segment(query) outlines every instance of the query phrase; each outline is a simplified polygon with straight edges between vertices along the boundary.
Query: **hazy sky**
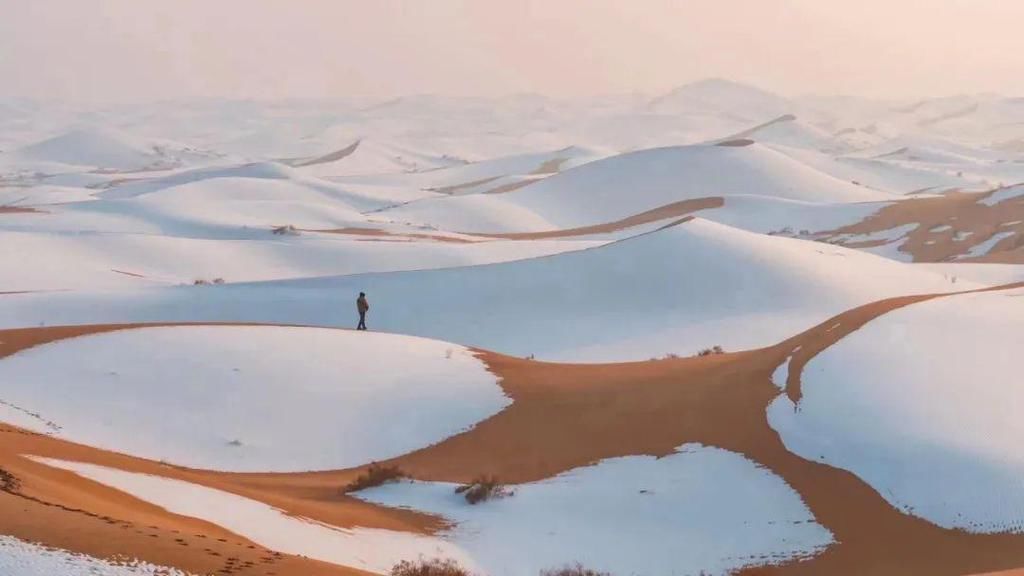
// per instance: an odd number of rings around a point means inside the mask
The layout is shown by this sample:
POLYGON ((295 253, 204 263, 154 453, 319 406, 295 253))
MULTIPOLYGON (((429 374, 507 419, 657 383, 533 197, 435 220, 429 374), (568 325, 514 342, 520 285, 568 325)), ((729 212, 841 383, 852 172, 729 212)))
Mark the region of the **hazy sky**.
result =
POLYGON ((351 95, 388 96, 415 93, 486 95, 533 91, 557 96, 636 91, 655 94, 692 80, 713 76, 748 82, 785 94, 840 93, 890 97, 911 97, 992 91, 1024 96, 1024 0, 339 0, 0 0, 0 95, 94 101, 215 96, 248 98, 323 97, 351 95))

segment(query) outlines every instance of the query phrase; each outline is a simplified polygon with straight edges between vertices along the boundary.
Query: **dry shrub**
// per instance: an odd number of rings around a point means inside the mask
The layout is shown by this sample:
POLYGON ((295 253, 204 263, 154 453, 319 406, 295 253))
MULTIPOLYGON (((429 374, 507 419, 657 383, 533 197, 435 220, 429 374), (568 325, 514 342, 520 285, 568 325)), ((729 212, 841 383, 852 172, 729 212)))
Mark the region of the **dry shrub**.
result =
POLYGON ((454 490, 458 494, 463 494, 467 502, 472 505, 489 500, 513 495, 513 492, 498 481, 497 477, 490 475, 481 475, 474 479, 471 483, 459 486, 454 490))
POLYGON ((721 346, 717 345, 711 348, 707 348, 700 351, 697 355, 701 357, 724 354, 724 350, 721 346))
POLYGON ((428 560, 422 558, 416 561, 403 561, 392 567, 389 573, 390 576, 472 576, 470 572, 458 565, 457 562, 451 559, 441 559, 437 558, 428 560))
POLYGON ((13 474, 4 469, 0 468, 0 491, 11 493, 15 493, 19 491, 21 486, 19 479, 13 474))
POLYGON ((343 488, 344 493, 354 492, 368 488, 382 485, 389 482, 393 482, 408 477, 398 466, 392 465, 383 465, 373 462, 368 466, 366 470, 343 488))
POLYGON ((276 226, 271 229, 272 233, 276 235, 299 235, 300 233, 295 227, 294 225, 284 225, 282 226, 276 226))
POLYGON ((553 569, 548 569, 541 571, 540 576, 612 576, 607 572, 593 570, 585 567, 579 563, 566 566, 561 568, 553 569))

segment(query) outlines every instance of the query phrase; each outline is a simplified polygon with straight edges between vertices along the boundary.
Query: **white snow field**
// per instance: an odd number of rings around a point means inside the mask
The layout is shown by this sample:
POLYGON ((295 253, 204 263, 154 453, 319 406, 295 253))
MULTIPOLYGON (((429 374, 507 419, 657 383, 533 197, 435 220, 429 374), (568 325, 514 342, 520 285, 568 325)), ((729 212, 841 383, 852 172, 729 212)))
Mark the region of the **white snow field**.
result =
POLYGON ((119 490, 178 515, 189 516, 213 523, 269 549, 383 574, 400 561, 434 557, 453 558, 469 569, 477 568, 471 558, 453 544, 439 538, 388 530, 364 528, 341 528, 285 513, 264 503, 227 492, 179 480, 121 470, 89 464, 36 457, 31 457, 36 461, 58 468, 69 470, 81 476, 119 490))
POLYGON ((1024 185, 1018 185, 998 189, 988 196, 980 200, 979 203, 989 206, 994 206, 997 204, 1011 200, 1022 201, 1019 197, 1024 196, 1024 185))
POLYGON ((787 396, 782 394, 768 409, 769 422, 790 449, 805 458, 852 471, 899 509, 942 526, 976 532, 1024 532, 1024 457, 1018 447, 1024 427, 1017 413, 1024 402, 1024 390, 1019 384, 1019 327, 1024 320, 1024 290, 948 296, 920 303, 888 313, 852 333, 811 360, 802 372, 802 397, 796 410, 787 396))
POLYGON ((527 576, 575 562, 614 574, 653 576, 672 574, 727 574, 747 565, 776 563, 816 554, 833 541, 829 531, 817 523, 796 492, 774 474, 736 453, 689 443, 668 457, 633 456, 604 460, 592 466, 576 469, 543 481, 513 487, 514 495, 470 506, 448 483, 394 483, 361 491, 355 495, 372 502, 439 514, 457 523, 444 537, 454 542, 489 573, 502 576, 527 576))
MULTIPOLYGON (((859 248, 830 245, 828 235, 906 199, 971 190, 993 215, 1024 200, 1024 99, 987 94, 902 102, 846 97, 789 97, 715 78, 661 93, 559 98, 528 94, 489 98, 416 95, 381 101, 358 97, 308 101, 214 100, 95 105, 0 99, 0 329, 111 323, 188 323, 192 326, 142 328, 53 342, 0 359, 0 420, 87 445, 186 466, 235 472, 337 469, 406 453, 452 437, 503 410, 511 401, 470 347, 543 360, 609 362, 689 355, 716 345, 733 352, 776 344, 853 307, 893 296, 961 291, 1024 280, 1024 264, 916 263, 901 251, 911 226, 839 238, 859 248), (368 293, 370 334, 331 329, 356 325, 355 297, 368 293), (486 234, 546 232, 595 226, 544 240, 486 238, 486 234), (686 220, 680 206, 712 206, 686 220), (205 322, 307 326, 196 326, 205 322), (638 214, 648 223, 614 229, 638 214)), ((275 549, 382 573, 401 559, 445 554, 495 576, 529 574, 579 560, 615 574, 727 573, 751 564, 786 561, 819 551, 832 540, 782 480, 739 455, 690 445, 661 460, 638 456, 609 460, 524 487, 514 497, 469 508, 444 484, 397 484, 364 493, 365 498, 439 513, 458 524, 440 537, 324 526, 236 496, 176 481, 69 463, 59 464, 182 514, 204 518, 275 549)), ((979 532, 1024 531, 1024 463, 1013 353, 1024 290, 932 300, 879 318, 820 354, 805 368, 803 400, 795 409, 783 393, 767 414, 791 451, 859 474, 899 509, 943 526, 979 532)), ((0 538, 0 576, 16 554, 28 550, 30 576, 60 574, 50 560, 103 575, 122 576, 121 569, 0 538)), ((982 240, 968 255, 1014 262, 1014 222, 993 222, 993 229, 956 227, 955 241, 982 240)), ((787 385, 788 361, 771 375, 779 389, 787 385)))
POLYGON ((596 568, 641 576, 669 574, 726 574, 747 565, 775 563, 814 555, 833 542, 830 532, 816 522, 798 495, 774 474, 737 454, 698 445, 684 445, 673 455, 659 459, 643 456, 611 459, 540 482, 513 487, 516 495, 472 506, 453 491, 455 485, 442 483, 401 483, 365 490, 357 496, 372 502, 441 514, 457 524, 437 538, 368 528, 342 529, 291 516, 247 498, 181 481, 80 463, 40 458, 35 460, 76 473, 176 513, 210 521, 271 549, 382 573, 399 561, 427 557, 450 557, 469 569, 499 576, 532 576, 545 568, 554 568, 577 561, 596 568))
POLYGON ((13 151, 16 159, 36 163, 121 170, 132 170, 141 169, 161 162, 161 156, 156 149, 138 142, 133 142, 130 138, 107 129, 93 128, 73 130, 26 146, 13 151))
POLYGON ((74 234, 62 232, 0 232, 0 275, 3 291, 29 291, 110 289, 191 284, 196 280, 235 282, 259 281, 479 265, 537 257, 600 246, 605 240, 581 240, 497 241, 466 243, 397 240, 393 241, 367 241, 344 235, 322 234, 303 234, 299 236, 276 236, 267 231, 248 239, 187 238, 140 234, 74 234))
POLYGON ((586 226, 614 221, 682 200, 733 195, 754 195, 786 200, 826 203, 847 203, 894 200, 893 195, 852 184, 820 172, 770 148, 755 143, 741 146, 713 145, 678 146, 637 151, 594 161, 552 176, 529 186, 504 194, 477 196, 470 202, 467 197, 427 199, 384 211, 380 216, 435 225, 444 229, 474 232, 535 231, 586 226), (503 221, 504 228, 497 230, 483 228, 503 221), (490 215, 474 226, 472 221, 486 213, 490 215), (465 210, 477 217, 468 219, 461 213, 465 210), (535 216, 528 218, 518 213, 524 210, 535 216))
POLYGON ((190 576, 181 570, 154 565, 136 560, 105 560, 57 549, 53 549, 0 534, 0 573, 4 576, 190 576))
POLYGON ((85 336, 32 348, 1 360, 0 420, 92 446, 189 467, 233 471, 296 471, 344 468, 399 455, 443 440, 502 410, 510 402, 481 361, 461 346, 411 337, 310 328, 233 326, 181 326, 144 328, 85 336))
POLYGON ((962 290, 975 285, 965 280, 954 283, 947 276, 858 251, 814 242, 752 233, 697 219, 669 228, 595 248, 551 256, 483 266, 205 287, 190 286, 99 292, 16 294, 0 297, 0 327, 111 322, 194 321, 237 321, 355 326, 353 297, 364 290, 373 305, 368 322, 371 329, 428 337, 521 356, 534 354, 539 358, 578 361, 640 360, 671 353, 690 355, 715 344, 735 351, 774 344, 854 306, 896 295, 962 290))

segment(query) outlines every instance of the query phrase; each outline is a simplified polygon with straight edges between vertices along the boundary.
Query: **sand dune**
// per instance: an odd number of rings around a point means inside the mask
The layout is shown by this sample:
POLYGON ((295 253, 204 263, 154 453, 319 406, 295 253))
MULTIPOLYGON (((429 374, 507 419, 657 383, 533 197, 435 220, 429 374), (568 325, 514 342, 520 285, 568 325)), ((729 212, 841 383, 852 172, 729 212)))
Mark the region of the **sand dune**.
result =
MULTIPOLYGON (((792 573, 862 573, 871 566, 890 566, 899 572, 954 574, 1004 567, 1024 560, 1020 535, 974 535, 940 528, 899 512, 859 480, 840 470, 802 459, 788 452, 770 431, 762 414, 779 390, 771 383, 771 373, 788 355, 814 356, 881 314, 929 297, 925 296, 880 302, 847 312, 777 346, 742 354, 613 365, 558 365, 485 354, 484 359, 501 378, 501 385, 514 401, 511 407, 468 432, 397 460, 403 468, 424 480, 459 481, 486 470, 514 483, 544 478, 604 458, 640 454, 667 455, 681 442, 699 442, 737 452, 769 468, 797 490, 817 520, 835 534, 838 543, 814 558, 756 571, 792 573)), ((42 436, 17 435, 0 453, 4 467, 25 478, 30 489, 49 499, 57 495, 38 480, 57 473, 9 455, 24 452, 97 463, 218 485, 290 510, 298 502, 286 496, 299 487, 307 496, 301 513, 324 519, 339 517, 338 501, 330 496, 331 506, 311 507, 310 494, 326 496, 351 473, 282 475, 211 476, 103 454, 42 436)), ((166 525, 189 526, 190 534, 210 534, 210 526, 162 513, 151 517, 156 537, 133 549, 144 558, 189 568, 200 563, 190 552, 168 555, 160 546, 166 525)), ((5 353, 42 340, 95 331, 97 327, 74 329, 36 329, 4 332, 5 353)), ((349 520, 364 526, 398 526, 381 510, 344 504, 349 520)), ((88 490, 92 509, 109 510, 108 500, 117 492, 64 477, 66 486, 88 490)), ((302 559, 272 556, 279 574, 303 573, 302 559)), ((78 549, 95 552, 96 545, 51 529, 50 541, 76 542, 78 549)), ((8 525, 13 516, 3 516, 5 528, 29 538, 30 527, 8 525)), ((75 492, 64 492, 65 502, 83 502, 75 492)), ((133 540, 121 537, 115 545, 123 545, 133 540)))
POLYGON ((678 201, 737 195, 755 195, 787 200, 818 202, 862 202, 892 200, 890 195, 854 185, 819 172, 764 146, 753 144, 744 147, 688 146, 644 150, 595 161, 555 175, 515 191, 491 197, 464 197, 423 200, 382 212, 381 216, 436 225, 443 228, 471 232, 538 232, 547 229, 583 227, 616 220, 678 201), (507 228, 494 228, 499 223, 507 228))
POLYGON ((19 157, 30 161, 121 170, 135 170, 158 164, 164 159, 151 148, 133 142, 125 136, 105 129, 88 128, 75 130, 20 148, 14 152, 19 157))
POLYGON ((352 307, 341 295, 368 292, 376 303, 370 328, 445 340, 522 356, 533 354, 548 359, 603 361, 645 359, 671 353, 687 355, 716 344, 735 351, 770 344, 850 307, 888 296, 970 288, 967 280, 955 284, 945 276, 861 252, 800 240, 754 234, 695 218, 687 222, 608 245, 558 255, 483 266, 205 287, 182 286, 117 293, 91 292, 13 295, 0 300, 0 326, 155 321, 245 321, 340 326, 354 326, 352 307), (512 286, 516 298, 506 296, 512 286))
POLYGON ((882 249, 891 256, 917 262, 965 261, 999 263, 1021 263, 1024 253, 1019 248, 1019 233, 1023 231, 1024 217, 1024 187, 1016 186, 982 193, 952 193, 937 197, 907 199, 884 207, 863 221, 818 235, 823 239, 852 247, 882 249), (887 231, 902 231, 894 237, 886 236, 887 231))
POLYGON ((282 576, 384 574, 397 560, 449 555, 483 575, 527 576, 575 561, 619 575, 710 574, 976 574, 1024 567, 1024 522, 1014 346, 1024 270, 1020 263, 1024 189, 1020 101, 988 94, 892 103, 845 97, 782 97, 738 83, 710 79, 653 98, 635 94, 589 98, 412 96, 378 104, 362 99, 298 102, 169 102, 96 108, 0 101, 0 574, 9 576, 164 573, 282 576), (510 486, 513 496, 471 505, 453 488, 489 473, 510 486), (374 459, 401 468, 408 481, 347 492, 374 459), (355 332, 355 297, 362 290, 370 297, 369 333, 355 332))

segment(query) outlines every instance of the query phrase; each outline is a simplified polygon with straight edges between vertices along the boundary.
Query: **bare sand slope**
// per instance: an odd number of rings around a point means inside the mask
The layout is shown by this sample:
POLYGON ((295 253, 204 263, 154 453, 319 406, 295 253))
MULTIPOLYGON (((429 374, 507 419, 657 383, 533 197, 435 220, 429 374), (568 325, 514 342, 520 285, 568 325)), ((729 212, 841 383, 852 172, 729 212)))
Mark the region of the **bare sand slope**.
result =
POLYGON ((995 202, 990 201, 999 190, 989 192, 977 193, 954 192, 942 196, 915 198, 898 201, 883 208, 864 221, 818 235, 821 239, 851 238, 842 245, 853 248, 868 248, 884 244, 886 240, 857 240, 856 236, 875 234, 909 225, 918 225, 906 237, 899 250, 910 255, 915 262, 941 262, 955 259, 967 262, 1024 263, 1024 196, 1012 197, 995 202), (985 254, 974 254, 983 244, 996 240, 985 254))
MULTIPOLYGON (((803 459, 787 451, 766 420, 766 407, 780 392, 771 381, 772 372, 792 354, 786 393, 799 399, 799 372, 810 358, 879 315, 938 295, 889 299, 853 309, 773 347, 734 354, 605 365, 552 364, 479 352, 515 403, 469 431, 427 448, 393 460, 418 479, 460 481, 488 472, 509 483, 537 480, 605 458, 637 454, 667 455, 683 443, 696 442, 738 452, 773 471, 799 492, 818 521, 834 533, 837 543, 812 560, 749 570, 753 574, 964 574, 1024 566, 1024 535, 1003 534, 987 535, 944 529, 894 509, 873 489, 851 473, 803 459)), ((0 532, 96 555, 125 554, 194 571, 221 569, 232 556, 232 574, 263 574, 268 562, 276 574, 348 574, 354 572, 288 556, 277 556, 207 523, 174 515, 74 475, 27 461, 18 454, 36 454, 179 478, 254 498, 293 513, 341 526, 365 526, 427 533, 442 527, 440 520, 409 512, 379 508, 340 495, 338 490, 357 470, 291 474, 229 474, 182 469, 110 453, 7 427, 1 429, 0 466, 20 480, 20 486, 0 493, 0 532)), ((0 331, 0 357, 50 341, 131 326, 76 326, 0 331)))

